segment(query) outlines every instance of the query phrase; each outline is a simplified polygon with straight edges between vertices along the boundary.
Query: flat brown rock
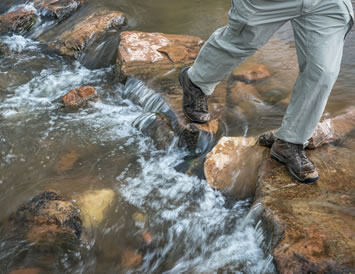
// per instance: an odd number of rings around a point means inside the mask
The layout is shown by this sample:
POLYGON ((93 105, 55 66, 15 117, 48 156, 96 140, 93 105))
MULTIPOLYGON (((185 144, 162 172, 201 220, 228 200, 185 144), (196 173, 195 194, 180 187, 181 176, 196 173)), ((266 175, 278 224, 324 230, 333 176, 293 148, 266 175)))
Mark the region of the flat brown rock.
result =
POLYGON ((277 268, 280 273, 353 273, 355 269, 355 234, 354 230, 355 224, 355 173, 353 167, 354 157, 349 150, 343 148, 326 146, 309 152, 310 157, 315 163, 320 174, 320 178, 315 185, 303 185, 298 183, 290 177, 286 168, 277 162, 269 158, 264 163, 260 173, 256 197, 256 202, 260 202, 265 209, 264 218, 269 225, 268 229, 272 231, 274 248, 273 254, 277 268))
POLYGON ((88 101, 92 101, 97 99, 98 95, 94 88, 90 86, 85 86, 83 87, 74 89, 68 92, 62 99, 62 101, 65 107, 69 107, 73 108, 85 106, 88 104, 88 101))
POLYGON ((60 54, 73 57, 79 57, 81 53, 85 50, 88 44, 100 39, 111 30, 119 30, 124 24, 125 26, 126 18, 123 13, 116 11, 101 10, 89 16, 82 21, 74 25, 70 30, 66 31, 58 36, 56 40, 49 43, 49 46, 59 51, 60 54))
POLYGON ((9 32, 22 33, 27 31, 35 24, 37 17, 35 14, 34 10, 31 10, 23 8, 20 8, 15 11, 2 15, 0 15, 0 33, 7 32, 9 32))
POLYGON ((128 31, 120 33, 120 43, 118 49, 117 68, 121 78, 132 76, 142 79, 149 79, 166 73, 175 68, 176 68, 192 64, 198 53, 203 43, 203 41, 198 37, 159 33, 151 33, 132 31, 128 31))

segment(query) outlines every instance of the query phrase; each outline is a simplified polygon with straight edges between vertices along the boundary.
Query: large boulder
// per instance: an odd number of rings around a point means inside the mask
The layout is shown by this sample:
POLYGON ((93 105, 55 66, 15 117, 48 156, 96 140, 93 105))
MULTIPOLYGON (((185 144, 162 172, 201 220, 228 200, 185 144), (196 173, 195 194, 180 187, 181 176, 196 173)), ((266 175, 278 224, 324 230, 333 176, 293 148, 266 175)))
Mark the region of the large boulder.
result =
POLYGON ((24 33, 31 29, 32 26, 36 23, 37 17, 34 10, 22 8, 20 8, 16 10, 3 15, 0 15, 0 34, 8 32, 20 33, 24 33))
POLYGON ((244 199, 254 197, 259 168, 265 156, 265 149, 257 145, 255 138, 231 137, 223 137, 213 149, 206 157, 204 168, 204 172, 208 183, 212 188, 220 190, 229 196, 232 196, 236 199, 244 199))
MULTIPOLYGON (((105 36, 109 34, 109 32, 114 30, 117 31, 121 29, 126 23, 126 18, 124 14, 118 11, 101 10, 96 12, 73 26, 72 28, 56 36, 55 40, 49 42, 49 46, 57 50, 62 55, 79 58, 89 45, 94 43, 99 40, 104 40, 105 36)), ((40 39, 44 42, 46 42, 46 35, 40 39)))

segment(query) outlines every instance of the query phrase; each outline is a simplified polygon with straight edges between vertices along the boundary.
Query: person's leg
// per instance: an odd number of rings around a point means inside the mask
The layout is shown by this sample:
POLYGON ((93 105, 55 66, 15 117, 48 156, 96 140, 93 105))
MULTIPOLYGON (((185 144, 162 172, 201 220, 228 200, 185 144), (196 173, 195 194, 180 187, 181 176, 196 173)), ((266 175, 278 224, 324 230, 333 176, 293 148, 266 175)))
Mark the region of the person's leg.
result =
POLYGON ((190 121, 198 123, 206 123, 212 118, 208 110, 207 96, 211 95, 217 84, 228 76, 234 68, 240 64, 247 57, 255 53, 256 50, 264 45, 270 38, 286 21, 297 16, 302 3, 301 0, 288 0, 270 3, 270 0, 233 0, 233 6, 229 13, 229 22, 227 26, 219 29, 210 37, 201 50, 192 68, 185 68, 180 71, 179 80, 183 90, 183 99, 182 108, 186 116, 190 121))
POLYGON ((326 0, 321 2, 315 7, 311 8, 308 12, 301 16, 292 20, 299 65, 299 75, 295 84, 291 100, 283 120, 281 128, 275 134, 276 138, 295 144, 305 144, 312 135, 320 119, 325 107, 330 93, 339 73, 343 50, 345 34, 347 33, 352 22, 351 16, 348 9, 343 1, 326 0))
POLYGON ((301 1, 297 0, 290 0, 282 2, 273 2, 262 0, 233 0, 233 6, 229 13, 229 20, 228 25, 219 29, 214 32, 202 48, 193 66, 187 73, 192 82, 202 90, 207 95, 211 95, 217 84, 228 76, 234 68, 244 61, 247 57, 252 55, 267 42, 274 33, 287 21, 296 15, 301 1))
POLYGON ((299 65, 299 76, 295 84, 291 100, 287 110, 281 127, 275 134, 276 140, 271 149, 270 155, 286 165, 293 176, 302 183, 314 183, 319 177, 319 176, 313 164, 306 156, 303 146, 312 135, 320 119, 325 107, 329 95, 338 75, 343 52, 344 38, 349 29, 352 22, 350 11, 343 1, 325 0, 314 7, 307 7, 310 9, 299 17, 292 20, 299 65))

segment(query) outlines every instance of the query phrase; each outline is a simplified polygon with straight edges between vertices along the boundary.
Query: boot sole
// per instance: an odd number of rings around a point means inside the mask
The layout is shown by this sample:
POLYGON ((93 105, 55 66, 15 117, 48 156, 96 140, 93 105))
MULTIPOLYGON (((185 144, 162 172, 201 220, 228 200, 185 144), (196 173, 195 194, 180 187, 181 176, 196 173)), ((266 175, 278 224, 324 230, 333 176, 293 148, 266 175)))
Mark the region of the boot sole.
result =
POLYGON ((285 161, 279 156, 271 150, 270 152, 271 158, 272 158, 277 161, 283 164, 288 168, 289 172, 292 176, 293 177, 298 181, 303 184, 307 184, 310 185, 315 183, 319 178, 319 176, 318 176, 314 178, 302 179, 297 176, 290 166, 287 165, 286 161, 285 161))
MULTIPOLYGON (((191 122, 201 124, 206 124, 210 121, 206 121, 196 120, 192 119, 186 112, 184 108, 183 103, 182 104, 182 109, 184 114, 191 122)), ((182 88, 183 90, 183 83, 182 74, 184 69, 185 71, 185 67, 179 74, 179 79, 180 85, 182 88)), ((184 94, 184 89, 183 92, 184 94)))

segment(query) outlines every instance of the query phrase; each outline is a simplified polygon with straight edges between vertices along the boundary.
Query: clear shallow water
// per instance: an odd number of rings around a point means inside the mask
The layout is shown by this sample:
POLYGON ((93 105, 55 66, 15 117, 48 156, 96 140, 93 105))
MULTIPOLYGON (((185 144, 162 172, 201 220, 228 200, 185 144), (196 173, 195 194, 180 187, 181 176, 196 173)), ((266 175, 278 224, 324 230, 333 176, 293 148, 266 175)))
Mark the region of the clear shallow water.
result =
MULTIPOLYGON (((183 162, 187 152, 173 147, 166 151, 158 151, 152 142, 131 124, 147 110, 125 98, 128 90, 144 90, 141 84, 133 81, 126 87, 115 82, 113 68, 89 70, 74 62, 58 56, 36 41, 19 36, 1 36, 0 41, 9 45, 12 51, 11 55, 0 60, 0 189, 0 220, 4 219, 21 204, 44 190, 55 189, 68 199, 91 189, 111 188, 115 193, 115 202, 109 209, 103 223, 87 232, 82 245, 78 250, 60 250, 53 253, 41 250, 33 252, 33 245, 0 232, 0 273, 22 266, 40 266, 45 273, 104 273, 131 272, 121 266, 122 254, 125 250, 138 250, 143 256, 142 264, 134 271, 146 273, 216 272, 267 273, 274 272, 269 255, 265 253, 263 232, 255 222, 258 209, 250 211, 251 201, 230 202, 218 192, 208 187, 205 181, 176 171, 175 167, 183 162), (54 101, 71 89, 84 85, 93 85, 101 95, 101 100, 78 112, 71 112, 60 108, 54 101), (65 171, 58 170, 57 165, 62 157, 73 152, 79 156, 72 169, 65 171), (140 234, 144 231, 149 231, 153 237, 152 246, 144 247, 140 234), (138 212, 144 214, 147 221, 143 224, 134 220, 133 215, 138 212)), ((100 6, 124 11, 132 17, 129 25, 141 30, 198 35, 205 38, 216 28, 225 23, 230 1, 183 1, 177 2, 155 1, 92 1, 77 14, 84 14, 100 6)), ((277 73, 280 66, 287 74, 277 74, 287 89, 293 81, 294 63, 288 61, 295 58, 289 26, 285 26, 271 42, 252 59, 267 64, 277 73)), ((345 53, 346 58, 339 80, 326 110, 332 114, 341 113, 354 104, 353 79, 355 61, 353 53, 355 48, 353 31, 349 37, 345 53)), ((242 132, 248 131, 260 132, 280 122, 283 113, 280 109, 263 126, 247 120, 242 132)), ((29 37, 36 37, 47 27, 42 24, 29 37)), ((353 142, 349 142, 348 149, 353 150, 353 142)))

